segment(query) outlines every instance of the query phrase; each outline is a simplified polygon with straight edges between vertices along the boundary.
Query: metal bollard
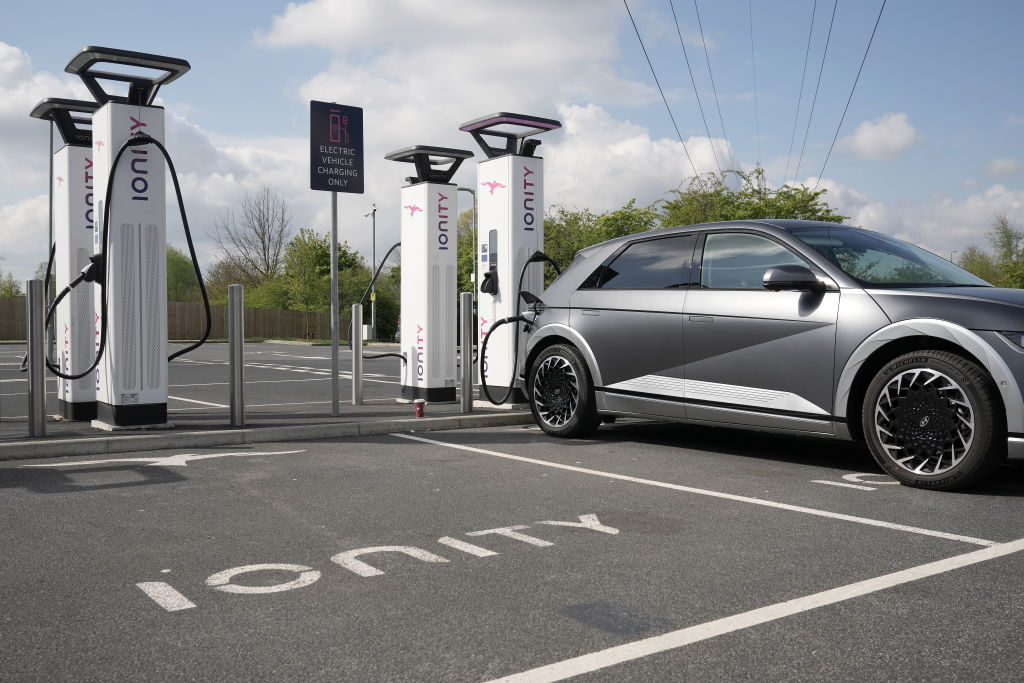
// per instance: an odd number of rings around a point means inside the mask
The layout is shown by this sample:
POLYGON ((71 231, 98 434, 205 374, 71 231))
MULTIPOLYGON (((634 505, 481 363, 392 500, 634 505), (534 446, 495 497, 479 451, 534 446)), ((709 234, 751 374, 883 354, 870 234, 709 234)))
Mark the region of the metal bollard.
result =
POLYGON ((28 370, 28 428, 30 437, 42 437, 46 435, 45 409, 46 398, 44 352, 45 346, 45 331, 44 288, 41 279, 26 280, 26 307, 28 370))
POLYGON ((357 303, 352 305, 352 322, 351 326, 352 344, 352 402, 354 406, 363 404, 363 385, 362 356, 363 350, 362 327, 362 305, 357 303))
POLYGON ((460 336, 461 342, 460 346, 461 366, 460 384, 461 400, 461 413, 472 413, 473 397, 473 373, 474 369, 473 354, 473 334, 474 328, 473 293, 464 291, 460 296, 460 336))
POLYGON ((230 410, 230 424, 234 427, 245 427, 244 380, 244 301, 242 285, 233 284, 228 286, 228 312, 229 364, 230 410))

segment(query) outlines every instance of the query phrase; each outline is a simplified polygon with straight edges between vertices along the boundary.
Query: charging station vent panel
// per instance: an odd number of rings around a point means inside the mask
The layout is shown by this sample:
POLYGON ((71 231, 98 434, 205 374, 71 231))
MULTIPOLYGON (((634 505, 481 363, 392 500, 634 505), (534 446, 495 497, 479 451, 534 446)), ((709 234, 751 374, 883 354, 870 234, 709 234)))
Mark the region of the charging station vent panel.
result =
MULTIPOLYGON (((159 298, 161 287, 149 286, 145 288, 145 308, 144 312, 146 323, 144 328, 146 353, 146 365, 143 389, 158 389, 161 384, 161 369, 163 362, 160 352, 160 339, 156 338, 161 331, 159 320, 162 307, 159 298)), ((162 241, 157 225, 146 224, 143 234, 144 248, 143 252, 145 279, 146 283, 155 283, 163 274, 159 262, 162 241)))
POLYGON ((133 224, 126 223, 121 225, 119 245, 120 251, 120 294, 121 314, 119 318, 120 331, 123 345, 123 357, 121 363, 121 389, 134 390, 138 388, 138 379, 136 369, 138 365, 137 351, 138 341, 136 318, 138 275, 136 271, 135 242, 136 233, 133 224))

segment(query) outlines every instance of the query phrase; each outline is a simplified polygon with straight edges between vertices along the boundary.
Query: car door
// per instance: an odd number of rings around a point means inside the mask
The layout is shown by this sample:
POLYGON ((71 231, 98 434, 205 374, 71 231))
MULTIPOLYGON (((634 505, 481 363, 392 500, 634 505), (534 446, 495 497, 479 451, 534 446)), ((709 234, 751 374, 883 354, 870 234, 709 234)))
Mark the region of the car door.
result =
POLYGON ((689 291, 684 306, 683 334, 685 393, 688 417, 692 419, 818 432, 831 433, 832 395, 837 314, 840 292, 826 275, 782 242, 765 234, 738 231, 734 232, 708 232, 701 237, 699 284, 689 291), (768 291, 761 282, 767 268, 788 264, 805 265, 829 283, 824 291, 768 291))
POLYGON ((570 326, 577 330, 589 346, 598 366, 597 381, 598 405, 609 411, 630 412, 672 417, 684 417, 686 412, 681 402, 683 361, 682 314, 684 301, 691 276, 691 261, 697 234, 690 233, 629 242, 598 267, 571 298, 570 326))

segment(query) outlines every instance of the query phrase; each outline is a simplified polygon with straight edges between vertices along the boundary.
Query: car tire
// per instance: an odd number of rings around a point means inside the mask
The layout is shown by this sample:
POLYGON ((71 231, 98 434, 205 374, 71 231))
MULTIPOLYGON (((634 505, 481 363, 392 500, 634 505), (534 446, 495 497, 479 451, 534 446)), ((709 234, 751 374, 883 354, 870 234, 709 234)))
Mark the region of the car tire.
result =
POLYGON ((543 350, 534 361, 530 369, 527 388, 532 413, 537 424, 548 434, 560 437, 581 437, 589 435, 598 427, 601 418, 597 415, 593 383, 585 360, 575 347, 565 344, 555 344, 543 350))
POLYGON ((868 387, 863 403, 862 420, 864 435, 874 459, 885 471, 905 485, 938 490, 953 490, 976 484, 992 475, 1006 458, 1006 436, 1005 417, 996 386, 986 371, 973 362, 955 353, 933 350, 924 350, 898 356, 880 369, 868 387))

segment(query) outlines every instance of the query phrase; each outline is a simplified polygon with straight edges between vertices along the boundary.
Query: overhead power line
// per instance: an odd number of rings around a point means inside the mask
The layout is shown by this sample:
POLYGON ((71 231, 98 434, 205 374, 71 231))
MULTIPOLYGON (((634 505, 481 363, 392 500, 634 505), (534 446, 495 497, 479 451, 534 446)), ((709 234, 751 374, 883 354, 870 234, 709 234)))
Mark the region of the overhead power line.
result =
POLYGON ((816 87, 810 111, 806 130, 796 170, 794 176, 795 181, 799 174, 799 169, 802 162, 802 158, 808 137, 817 97, 820 86, 823 69, 826 58, 835 17, 838 0, 835 0, 832 15, 826 40, 825 48, 823 54, 816 87))
POLYGON ((679 140, 695 177, 698 175, 696 168, 690 156, 674 118, 663 90, 658 79, 654 68, 629 7, 627 0, 623 0, 626 9, 634 29, 643 52, 648 63, 654 79, 662 98, 679 140))
POLYGON ((748 12, 750 23, 751 49, 752 65, 754 92, 754 103, 757 149, 758 153, 757 162, 759 167, 761 163, 761 148, 760 143, 759 120, 757 96, 756 75, 756 67, 754 49, 754 28, 752 13, 752 1, 748 0, 748 12))
POLYGON ((810 25, 805 53, 805 60, 802 74, 797 106, 789 151, 787 155, 787 160, 786 167, 783 179, 784 184, 788 178, 788 170, 790 165, 792 150, 795 139, 795 134, 798 123, 807 66, 816 10, 816 6, 817 0, 814 0, 810 25))
POLYGON ((716 88, 710 63, 709 53, 708 53, 706 40, 703 33, 697 0, 694 0, 694 5, 697 17, 699 29, 709 71, 709 78, 711 82, 717 108, 723 133, 734 169, 739 170, 732 152, 731 144, 729 142, 722 115, 716 88))
POLYGON ((845 107, 835 134, 824 162, 815 183, 814 189, 815 191, 820 181, 830 157, 846 115, 856 87, 878 27, 886 2, 886 0, 883 0, 870 38, 863 57, 845 107))
POLYGON ((697 101, 698 107, 704 124, 708 139, 720 176, 722 173, 722 168, 715 151, 713 141, 701 102, 698 90, 685 47, 674 5, 673 0, 669 0, 669 2, 676 25, 680 43, 684 57, 689 73, 697 101))

